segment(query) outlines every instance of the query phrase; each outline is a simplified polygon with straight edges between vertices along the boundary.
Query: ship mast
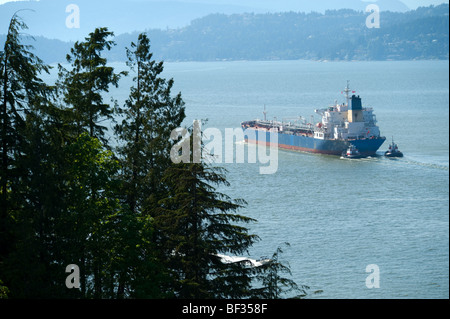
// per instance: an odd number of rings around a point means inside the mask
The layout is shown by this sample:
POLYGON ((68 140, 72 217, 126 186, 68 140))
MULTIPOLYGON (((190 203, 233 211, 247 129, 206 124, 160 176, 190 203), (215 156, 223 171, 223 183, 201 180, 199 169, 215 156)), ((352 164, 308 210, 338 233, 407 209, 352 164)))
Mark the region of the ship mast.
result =
POLYGON ((351 91, 349 85, 350 81, 348 79, 347 81, 347 86, 344 91, 346 95, 346 98, 347 106, 349 106, 349 101, 350 99, 349 94, 351 91))
POLYGON ((268 120, 266 118, 268 112, 266 110, 266 105, 264 105, 264 112, 263 110, 264 117, 264 121, 268 120))

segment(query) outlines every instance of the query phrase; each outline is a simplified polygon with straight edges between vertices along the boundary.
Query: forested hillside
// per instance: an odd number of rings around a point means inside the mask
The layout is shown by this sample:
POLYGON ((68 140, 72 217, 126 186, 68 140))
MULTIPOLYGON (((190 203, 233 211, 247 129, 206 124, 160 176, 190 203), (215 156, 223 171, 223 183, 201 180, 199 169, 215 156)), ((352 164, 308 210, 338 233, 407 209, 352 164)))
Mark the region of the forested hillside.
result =
MULTIPOLYGON (((324 14, 291 12, 259 14, 214 14, 195 20, 186 27, 175 29, 155 29, 147 30, 155 52, 155 57, 168 61, 260 60, 295 59, 330 60, 401 60, 424 59, 449 59, 449 5, 425 7, 403 13, 397 12, 380 12, 380 28, 368 28, 365 23, 370 13, 345 9, 328 11, 324 14)), ((46 63, 62 62, 70 44, 57 40, 51 40, 40 37, 31 42, 46 63)), ((126 61, 124 48, 137 36, 138 32, 117 35, 115 39, 117 45, 108 54, 109 60, 126 61)), ((0 44, 4 41, 4 37, 0 36, 0 44)))
POLYGON ((380 28, 369 29, 366 25, 367 13, 348 10, 328 11, 324 14, 314 13, 309 14, 292 12, 275 14, 211 15, 194 21, 186 28, 165 31, 153 30, 149 32, 159 55, 168 60, 243 60, 302 59, 350 60, 423 59, 448 59, 449 24, 448 5, 442 5, 438 7, 421 8, 405 13, 382 12, 380 18, 380 28))

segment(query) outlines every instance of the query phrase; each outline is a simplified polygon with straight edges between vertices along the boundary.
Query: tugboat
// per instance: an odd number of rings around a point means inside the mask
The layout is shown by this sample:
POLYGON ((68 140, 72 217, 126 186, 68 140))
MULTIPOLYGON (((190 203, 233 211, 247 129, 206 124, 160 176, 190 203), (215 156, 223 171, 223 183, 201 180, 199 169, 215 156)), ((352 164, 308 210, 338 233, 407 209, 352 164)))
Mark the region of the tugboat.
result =
POLYGON ((350 159, 357 159, 364 158, 365 156, 361 154, 354 144, 350 144, 347 150, 342 153, 342 157, 350 159))
POLYGON ((388 151, 385 152, 385 156, 388 157, 403 157, 403 153, 398 149, 398 145, 395 143, 393 138, 392 137, 392 142, 389 146, 389 147, 388 151))

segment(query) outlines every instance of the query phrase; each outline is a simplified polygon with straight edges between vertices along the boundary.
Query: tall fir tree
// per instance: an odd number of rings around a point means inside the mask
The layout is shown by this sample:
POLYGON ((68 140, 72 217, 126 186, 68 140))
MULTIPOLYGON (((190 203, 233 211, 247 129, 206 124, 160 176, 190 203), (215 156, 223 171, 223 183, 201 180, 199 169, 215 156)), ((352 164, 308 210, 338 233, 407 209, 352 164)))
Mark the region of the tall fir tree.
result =
POLYGON ((166 188, 161 182, 162 174, 170 165, 170 151, 172 144, 170 138, 171 131, 180 126, 185 117, 183 100, 180 93, 172 97, 173 79, 167 80, 161 77, 163 70, 163 62, 154 62, 150 48, 150 40, 144 32, 139 35, 137 43, 131 43, 131 48, 127 48, 128 59, 127 64, 134 76, 130 94, 119 114, 124 120, 117 125, 115 131, 119 140, 118 155, 121 161, 121 173, 123 200, 124 204, 130 209, 142 230, 146 229, 152 232, 140 231, 142 238, 135 238, 141 244, 129 248, 127 254, 145 256, 135 269, 134 275, 124 272, 120 275, 118 293, 119 297, 123 297, 125 287, 131 287, 135 296, 160 297, 166 295, 164 289, 155 289, 163 279, 165 272, 162 268, 158 268, 155 239, 160 232, 152 227, 154 213, 158 200, 164 196, 166 188), (141 284, 136 281, 131 281, 132 275, 141 277, 141 284))
MULTIPOLYGON (((222 186, 230 186, 225 176, 226 171, 222 168, 216 167, 201 161, 195 161, 186 163, 173 164, 165 171, 163 182, 168 185, 168 191, 165 198, 160 201, 158 213, 155 217, 155 227, 162 230, 165 255, 164 259, 172 275, 172 288, 177 298, 189 299, 232 298, 237 299, 251 296, 253 274, 255 270, 247 266, 246 262, 230 263, 224 263, 220 255, 224 254, 239 255, 245 254, 254 243, 259 240, 258 236, 250 234, 245 226, 255 220, 237 213, 247 205, 243 199, 232 199, 217 190, 222 186)), ((202 132, 198 130, 198 121, 195 121, 189 135, 182 137, 180 143, 185 147, 189 145, 190 158, 199 159, 202 152, 202 132)), ((180 154, 185 152, 184 148, 179 150, 180 154)))
POLYGON ((118 241, 116 227, 120 228, 122 225, 116 222, 117 216, 124 214, 117 195, 118 191, 116 177, 119 166, 112 151, 105 150, 101 142, 96 138, 90 136, 86 131, 79 136, 75 142, 66 145, 64 149, 66 161, 67 176, 66 185, 66 207, 63 215, 60 219, 61 225, 65 230, 66 234, 60 233, 61 244, 64 248, 65 253, 63 257, 66 264, 77 264, 80 268, 81 298, 114 298, 115 263, 117 246, 118 241))
POLYGON ((172 130, 180 127, 185 117, 184 103, 180 93, 172 98, 173 79, 167 80, 161 77, 164 68, 162 62, 157 62, 152 59, 153 55, 150 50, 150 40, 144 32, 139 35, 137 44, 131 43, 131 49, 127 49, 128 60, 127 64, 135 75, 133 79, 134 85, 130 90, 130 95, 120 112, 124 119, 121 124, 116 126, 116 133, 121 143, 118 151, 123 160, 122 170, 128 185, 126 191, 128 203, 132 210, 136 212, 145 210, 145 202, 157 195, 162 173, 170 164, 170 150, 172 145, 170 137, 172 130))
POLYGON ((172 188, 167 197, 161 201, 160 213, 155 219, 155 224, 163 229, 166 236, 165 241, 167 256, 167 266, 174 276, 173 287, 176 297, 184 299, 237 298, 244 298, 250 295, 251 286, 252 270, 243 263, 225 264, 221 259, 220 254, 243 255, 259 238, 255 235, 250 235, 245 225, 255 220, 236 213, 246 205, 244 200, 234 200, 216 190, 219 185, 228 185, 222 169, 208 166, 202 163, 179 163, 167 170, 164 179, 172 188))
MULTIPOLYGON (((33 157, 33 153, 44 151, 38 144, 33 146, 33 137, 37 137, 40 132, 34 131, 32 137, 29 133, 31 124, 39 121, 52 92, 51 88, 43 82, 39 75, 43 72, 49 72, 49 66, 31 52, 32 46, 22 44, 22 30, 28 28, 16 12, 10 22, 3 51, 0 54, 0 119, 1 123, 0 200, 0 276, 10 276, 3 281, 10 287, 14 285, 21 286, 19 282, 27 276, 15 277, 13 273, 22 265, 26 264, 26 260, 33 261, 38 265, 44 259, 45 249, 41 244, 45 241, 44 237, 49 224, 44 212, 49 206, 41 196, 36 197, 29 191, 31 186, 43 196, 44 189, 36 184, 42 176, 44 169, 37 161, 39 157, 34 160, 35 166, 29 167, 25 164, 27 160, 33 157), (20 254, 26 258, 19 264, 14 263, 14 256, 20 254), (31 245, 22 245, 29 239, 31 245), (40 250, 30 250, 31 246, 40 250)), ((29 287, 21 292, 11 291, 12 295, 23 296, 36 293, 36 286, 28 282, 29 287)), ((28 266, 29 276, 35 275, 43 282, 46 271, 41 271, 40 276, 34 271, 41 268, 28 266)))
POLYGON ((73 256, 79 264, 81 272, 81 296, 99 298, 112 297, 112 282, 105 277, 106 268, 112 275, 114 270, 112 266, 114 258, 111 254, 115 241, 109 238, 107 228, 114 223, 105 222, 123 211, 116 201, 118 192, 112 189, 114 184, 111 179, 117 174, 113 169, 113 153, 103 153, 111 147, 106 136, 107 127, 104 122, 112 120, 113 107, 104 101, 104 94, 109 92, 110 87, 118 87, 118 83, 123 73, 115 73, 114 68, 108 65, 108 61, 103 56, 105 50, 110 50, 115 43, 110 38, 114 35, 105 28, 97 28, 82 42, 76 42, 67 57, 67 62, 71 63, 71 69, 67 70, 59 65, 58 90, 64 101, 61 112, 65 128, 69 133, 69 142, 66 147, 68 159, 77 157, 78 161, 67 163, 69 182, 73 187, 69 189, 68 197, 73 197, 68 202, 67 213, 74 218, 73 222, 76 227, 72 229, 77 241, 74 246, 77 256, 73 256), (72 183, 73 180, 81 182, 80 186, 72 183), (77 153, 73 154, 74 149, 77 153))
POLYGON ((76 42, 66 58, 67 62, 71 64, 71 69, 67 70, 61 65, 59 65, 59 87, 67 106, 71 111, 72 121, 78 136, 84 131, 87 131, 91 137, 95 137, 100 139, 105 142, 105 134, 107 127, 101 124, 106 121, 112 119, 113 109, 109 103, 105 103, 103 99, 103 94, 108 92, 111 86, 117 87, 120 77, 125 73, 115 73, 113 67, 107 65, 107 59, 101 55, 106 50, 110 50, 115 43, 110 39, 114 34, 106 28, 97 28, 85 38, 84 42, 76 42))

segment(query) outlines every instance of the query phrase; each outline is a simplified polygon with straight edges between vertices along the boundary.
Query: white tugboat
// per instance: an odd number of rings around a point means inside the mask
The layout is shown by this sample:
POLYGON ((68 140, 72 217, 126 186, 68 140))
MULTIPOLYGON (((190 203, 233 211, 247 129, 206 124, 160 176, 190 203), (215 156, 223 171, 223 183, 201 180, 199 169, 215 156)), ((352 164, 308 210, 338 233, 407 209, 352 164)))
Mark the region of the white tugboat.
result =
POLYGON ((362 155, 358 150, 355 145, 351 144, 350 144, 347 150, 348 151, 346 151, 342 153, 342 157, 350 159, 358 159, 366 157, 362 155))

